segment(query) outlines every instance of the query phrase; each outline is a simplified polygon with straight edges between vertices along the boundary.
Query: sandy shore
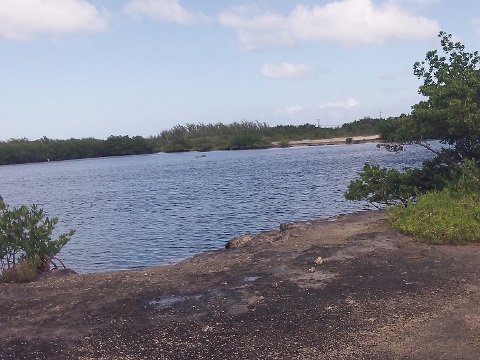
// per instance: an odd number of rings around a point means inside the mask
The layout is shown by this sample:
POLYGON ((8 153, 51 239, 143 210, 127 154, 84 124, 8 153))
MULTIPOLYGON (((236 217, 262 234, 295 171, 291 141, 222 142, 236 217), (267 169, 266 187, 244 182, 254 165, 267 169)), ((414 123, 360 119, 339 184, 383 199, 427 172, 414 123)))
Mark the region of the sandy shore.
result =
POLYGON ((411 239, 388 229, 385 225, 382 210, 281 226, 282 230, 244 237, 231 242, 231 248, 200 254, 174 265, 135 270, 83 275, 55 275, 30 284, 0 284, 0 359, 403 359, 478 359, 480 351, 480 249, 478 245, 433 247, 415 242, 411 239))
MULTIPOLYGON (((312 140, 290 141, 288 146, 309 146, 328 145, 345 144, 347 140, 347 137, 339 137, 337 138, 322 139, 316 140, 312 140)), ((376 142, 380 140, 380 135, 373 135, 369 136, 358 136, 352 137, 352 143, 355 143, 376 142)))

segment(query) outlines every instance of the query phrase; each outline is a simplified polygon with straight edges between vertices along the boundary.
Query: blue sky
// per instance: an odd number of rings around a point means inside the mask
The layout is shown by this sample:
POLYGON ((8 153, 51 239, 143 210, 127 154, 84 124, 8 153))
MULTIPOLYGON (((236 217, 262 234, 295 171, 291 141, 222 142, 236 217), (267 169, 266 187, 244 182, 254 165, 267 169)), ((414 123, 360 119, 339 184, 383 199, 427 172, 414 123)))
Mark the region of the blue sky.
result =
POLYGON ((480 49, 480 2, 476 0, 321 0, 314 1, 136 0, 97 1, 93 0, 0 0, 0 140, 25 137, 33 140, 45 136, 56 139, 92 137, 105 138, 111 135, 155 135, 178 124, 246 121, 260 121, 271 125, 316 123, 318 118, 322 126, 335 126, 365 117, 394 116, 410 112, 411 106, 420 100, 417 90, 420 82, 412 73, 413 62, 423 60, 427 50, 438 48, 438 31, 444 30, 452 34, 470 50, 480 49))

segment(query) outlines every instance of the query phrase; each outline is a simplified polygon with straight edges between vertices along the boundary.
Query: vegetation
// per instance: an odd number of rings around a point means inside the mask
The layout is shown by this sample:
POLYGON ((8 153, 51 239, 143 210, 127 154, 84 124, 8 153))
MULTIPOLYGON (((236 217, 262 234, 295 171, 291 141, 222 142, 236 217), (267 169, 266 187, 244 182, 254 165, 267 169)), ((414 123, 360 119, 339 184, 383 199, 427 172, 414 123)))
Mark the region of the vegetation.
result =
POLYGON ((148 140, 138 136, 131 138, 127 136, 111 136, 104 140, 99 140, 91 138, 63 140, 53 140, 46 137, 33 141, 26 139, 14 139, 4 142, 0 142, 0 165, 64 160, 94 157, 114 156, 153 153, 153 146, 148 140))
POLYGON ((271 127, 264 123, 243 121, 226 125, 221 123, 213 124, 188 124, 184 126, 178 125, 169 130, 162 131, 159 136, 152 138, 157 150, 166 152, 175 151, 206 151, 215 149, 226 150, 261 148, 272 147, 275 141, 280 146, 288 146, 289 141, 309 139, 321 139, 328 138, 379 134, 383 128, 384 119, 377 119, 365 118, 334 128, 324 128, 309 124, 297 126, 289 125, 280 125, 271 127))
POLYGON ((0 143, 0 165, 27 163, 125 155, 148 154, 156 152, 172 152, 222 150, 237 150, 272 147, 272 143, 276 142, 281 146, 288 146, 288 142, 293 140, 314 139, 349 136, 379 134, 384 127, 385 120, 365 118, 336 128, 323 128, 309 124, 297 126, 290 125, 273 127, 257 122, 237 122, 227 125, 221 123, 213 124, 194 124, 178 125, 169 130, 162 131, 159 135, 146 138, 139 136, 132 137, 126 136, 111 136, 104 140, 90 138, 62 140, 53 140, 46 137, 33 141, 26 139, 14 139, 0 143))
POLYGON ((457 244, 480 241, 480 169, 474 164, 469 162, 461 166, 461 174, 459 178, 440 191, 425 194, 420 196, 415 203, 410 203, 406 206, 396 206, 389 209, 389 218, 393 228, 436 244, 452 243, 457 244))
POLYGON ((74 230, 61 234, 56 240, 52 240, 52 233, 58 221, 57 217, 51 218, 45 217, 42 209, 38 209, 35 205, 28 207, 24 205, 18 208, 9 208, 0 196, 0 282, 5 282, 16 281, 23 282, 33 280, 38 274, 50 272, 52 268, 56 268, 60 265, 65 267, 61 261, 56 256, 60 251, 68 242, 74 234, 74 230))
POLYGON ((410 178, 409 173, 414 170, 409 169, 402 173, 395 169, 388 169, 366 163, 363 168, 363 170, 360 174, 360 179, 355 180, 350 183, 348 192, 344 195, 347 200, 357 200, 360 198, 368 201, 373 204, 380 203, 387 205, 395 204, 399 200, 406 203, 414 190, 414 185, 409 183, 410 178))
POLYGON ((456 243, 480 240, 480 231, 478 219, 480 189, 478 185, 480 161, 480 57, 477 52, 467 53, 463 44, 452 41, 452 36, 441 31, 439 35, 443 56, 436 49, 427 53, 425 61, 414 63, 414 74, 424 82, 418 89, 425 99, 412 107, 412 114, 404 115, 382 124, 382 137, 390 143, 382 145, 391 151, 401 151, 405 146, 413 144, 423 146, 435 155, 433 160, 426 161, 421 169, 405 169, 401 171, 366 164, 358 179, 351 182, 345 197, 351 200, 366 200, 373 203, 404 204, 390 210, 394 227, 413 235, 427 239, 433 242, 447 242, 456 243), (436 148, 428 139, 437 139, 442 144, 442 148, 436 148))

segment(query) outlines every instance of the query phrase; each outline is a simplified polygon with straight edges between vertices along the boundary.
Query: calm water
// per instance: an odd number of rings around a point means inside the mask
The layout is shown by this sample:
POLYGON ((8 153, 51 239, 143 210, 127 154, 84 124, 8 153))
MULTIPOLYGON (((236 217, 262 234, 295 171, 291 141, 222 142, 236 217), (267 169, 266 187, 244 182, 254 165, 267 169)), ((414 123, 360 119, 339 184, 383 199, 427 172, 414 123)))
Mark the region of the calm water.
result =
POLYGON ((0 166, 0 194, 10 206, 36 203, 49 215, 59 217, 58 230, 76 229, 76 234, 59 255, 67 266, 81 273, 141 267, 172 262, 206 250, 221 248, 232 237, 249 232, 257 232, 278 227, 279 223, 297 221, 362 210, 366 204, 345 201, 343 195, 350 180, 354 179, 366 161, 395 167, 414 166, 430 155, 421 149, 413 149, 396 155, 376 148, 375 144, 363 144, 206 153, 206 157, 198 158, 196 153, 161 154, 7 166, 0 166))

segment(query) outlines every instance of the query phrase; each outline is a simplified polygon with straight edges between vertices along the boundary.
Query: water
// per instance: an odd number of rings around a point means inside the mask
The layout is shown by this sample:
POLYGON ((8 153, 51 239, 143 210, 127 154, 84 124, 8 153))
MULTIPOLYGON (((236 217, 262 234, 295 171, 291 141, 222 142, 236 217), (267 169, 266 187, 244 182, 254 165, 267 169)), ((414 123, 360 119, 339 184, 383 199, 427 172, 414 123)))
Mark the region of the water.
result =
POLYGON ((347 201, 342 198, 349 181, 355 178, 365 162, 398 167, 419 165, 421 161, 431 155, 419 148, 396 154, 377 149, 375 144, 361 144, 243 151, 211 152, 200 158, 197 153, 161 154, 5 166, 0 166, 0 194, 8 205, 37 204, 49 215, 59 217, 58 230, 76 229, 76 234, 59 255, 69 268, 82 273, 133 268, 170 263, 203 251, 221 248, 231 238, 241 234, 278 228, 280 223, 298 221, 363 210, 367 204, 347 201))

